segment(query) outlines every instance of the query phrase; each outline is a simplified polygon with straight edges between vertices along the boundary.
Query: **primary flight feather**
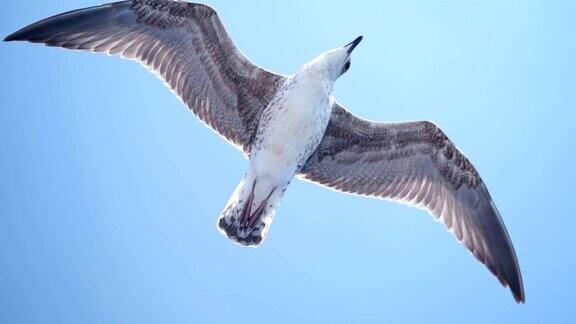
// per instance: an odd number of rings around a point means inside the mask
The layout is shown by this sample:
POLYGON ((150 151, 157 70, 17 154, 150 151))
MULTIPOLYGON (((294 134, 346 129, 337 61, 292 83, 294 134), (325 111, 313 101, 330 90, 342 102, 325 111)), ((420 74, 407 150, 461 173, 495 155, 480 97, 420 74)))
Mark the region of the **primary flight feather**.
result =
POLYGON ((351 54, 360 42, 362 37, 345 46, 324 53, 302 67, 292 76, 282 76, 258 67, 242 54, 231 40, 217 14, 211 7, 203 4, 164 0, 135 0, 119 2, 72 11, 37 22, 7 37, 4 41, 26 41, 71 49, 107 53, 138 61, 161 77, 192 111, 205 123, 245 153, 250 161, 248 170, 218 220, 218 228, 233 241, 246 246, 259 246, 265 238, 286 188, 296 176, 342 192, 397 201, 425 209, 438 219, 505 285, 509 286, 516 300, 523 303, 525 299, 521 275, 515 252, 503 222, 480 176, 469 161, 436 125, 427 121, 400 123, 375 123, 356 117, 340 105, 333 96, 333 86, 336 80, 350 68, 351 54))

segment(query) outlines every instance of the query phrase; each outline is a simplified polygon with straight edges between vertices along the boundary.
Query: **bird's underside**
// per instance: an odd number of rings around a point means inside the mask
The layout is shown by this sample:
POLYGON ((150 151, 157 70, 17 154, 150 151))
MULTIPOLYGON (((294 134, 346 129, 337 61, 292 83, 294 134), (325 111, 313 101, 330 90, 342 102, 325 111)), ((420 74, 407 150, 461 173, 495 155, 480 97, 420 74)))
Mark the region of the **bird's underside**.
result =
MULTIPOLYGON (((238 50, 228 35, 216 12, 207 5, 167 0, 135 0, 118 2, 69 12, 40 21, 7 37, 4 41, 26 41, 71 49, 107 53, 138 61, 158 75, 202 121, 249 156, 259 126, 261 113, 287 78, 257 67, 238 50)), ((517 302, 525 301, 521 275, 514 249, 502 220, 480 176, 469 161, 436 125, 426 121, 399 123, 377 123, 364 120, 355 116, 338 104, 334 104, 329 124, 320 144, 298 173, 299 177, 342 192, 377 198, 389 199, 425 209, 444 224, 503 284, 509 286, 517 302)))

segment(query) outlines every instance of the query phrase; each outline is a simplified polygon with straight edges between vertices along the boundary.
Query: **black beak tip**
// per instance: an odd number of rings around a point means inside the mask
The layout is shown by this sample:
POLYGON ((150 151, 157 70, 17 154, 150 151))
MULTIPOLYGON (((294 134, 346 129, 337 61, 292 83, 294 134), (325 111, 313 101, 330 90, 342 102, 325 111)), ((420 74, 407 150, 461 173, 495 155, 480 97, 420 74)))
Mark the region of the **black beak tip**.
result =
POLYGON ((345 46, 348 47, 348 54, 352 53, 353 50, 360 44, 363 39, 363 36, 360 36, 357 38, 352 42, 345 46))

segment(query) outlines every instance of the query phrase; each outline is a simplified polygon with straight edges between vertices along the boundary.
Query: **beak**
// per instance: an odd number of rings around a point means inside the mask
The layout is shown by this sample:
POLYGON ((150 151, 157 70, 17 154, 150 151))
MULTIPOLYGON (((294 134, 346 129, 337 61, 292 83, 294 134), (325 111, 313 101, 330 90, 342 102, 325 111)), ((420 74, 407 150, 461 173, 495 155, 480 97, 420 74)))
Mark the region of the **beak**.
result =
POLYGON ((360 36, 357 38, 352 42, 346 45, 345 48, 347 48, 347 53, 349 56, 360 43, 363 39, 363 36, 360 36))

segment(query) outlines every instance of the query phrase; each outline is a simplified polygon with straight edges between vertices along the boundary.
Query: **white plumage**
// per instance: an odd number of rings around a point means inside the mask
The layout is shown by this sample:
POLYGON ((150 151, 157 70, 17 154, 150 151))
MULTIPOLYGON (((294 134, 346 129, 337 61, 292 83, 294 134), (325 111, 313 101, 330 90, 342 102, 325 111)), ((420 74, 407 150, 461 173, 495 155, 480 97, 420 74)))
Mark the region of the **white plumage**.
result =
POLYGON ((377 123, 358 118, 339 105, 332 96, 333 83, 350 68, 350 56, 362 37, 343 47, 325 53, 302 67, 294 76, 282 76, 258 67, 242 54, 233 43, 215 11, 208 5, 167 0, 131 0, 67 12, 35 23, 7 37, 4 41, 26 41, 71 49, 107 53, 138 61, 161 77, 192 111, 204 122, 250 158, 248 171, 229 201, 218 223, 220 230, 237 243, 248 246, 258 246, 265 237, 275 214, 276 208, 290 182, 296 176, 342 192, 397 201, 425 209, 442 222, 504 285, 509 285, 517 302, 524 302, 525 298, 521 274, 514 248, 498 211, 484 183, 471 163, 436 125, 427 121, 396 123, 377 123))
POLYGON ((275 210, 289 184, 321 142, 328 125, 334 104, 332 94, 334 82, 348 69, 352 50, 363 40, 360 36, 357 40, 343 47, 322 54, 301 68, 295 75, 287 77, 263 112, 251 151, 249 167, 246 176, 236 190, 223 212, 218 223, 221 231, 234 241, 247 246, 259 245, 265 237, 275 214, 275 210))

